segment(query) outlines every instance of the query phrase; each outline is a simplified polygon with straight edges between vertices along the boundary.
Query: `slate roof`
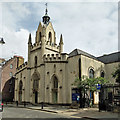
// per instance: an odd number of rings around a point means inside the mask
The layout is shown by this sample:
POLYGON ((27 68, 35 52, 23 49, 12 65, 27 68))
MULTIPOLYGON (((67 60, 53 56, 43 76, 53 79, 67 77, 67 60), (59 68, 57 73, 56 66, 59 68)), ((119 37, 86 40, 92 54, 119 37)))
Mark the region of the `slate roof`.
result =
POLYGON ((88 57, 91 58, 98 60, 96 57, 90 54, 79 49, 77 49, 73 50, 70 54, 69 52, 69 57, 75 56, 78 55, 83 55, 88 57))
POLYGON ((96 58, 99 58, 97 59, 104 63, 106 64, 116 62, 120 62, 120 51, 118 52, 113 53, 106 55, 104 55, 96 58))
POLYGON ((69 57, 72 57, 78 55, 83 55, 88 57, 102 62, 106 64, 116 62, 120 62, 120 51, 118 52, 112 53, 107 55, 99 56, 101 57, 96 57, 88 53, 78 49, 73 50, 70 54, 69 52, 69 57))

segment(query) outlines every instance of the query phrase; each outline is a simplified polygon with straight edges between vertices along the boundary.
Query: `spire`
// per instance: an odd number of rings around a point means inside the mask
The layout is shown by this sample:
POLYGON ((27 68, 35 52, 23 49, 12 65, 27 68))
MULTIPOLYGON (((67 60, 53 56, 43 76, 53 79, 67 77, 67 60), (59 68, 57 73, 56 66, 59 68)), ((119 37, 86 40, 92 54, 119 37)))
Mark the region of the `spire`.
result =
POLYGON ((61 33, 60 40, 60 44, 63 44, 63 38, 61 33))
POLYGON ((63 51, 63 38, 61 33, 60 39, 59 48, 59 52, 62 53, 63 51))
POLYGON ((47 3, 45 4, 46 6, 45 15, 41 18, 43 18, 43 22, 44 24, 48 24, 50 19, 50 18, 47 13, 48 13, 47 7, 47 3))
POLYGON ((28 44, 31 44, 32 43, 31 32, 29 35, 28 44))

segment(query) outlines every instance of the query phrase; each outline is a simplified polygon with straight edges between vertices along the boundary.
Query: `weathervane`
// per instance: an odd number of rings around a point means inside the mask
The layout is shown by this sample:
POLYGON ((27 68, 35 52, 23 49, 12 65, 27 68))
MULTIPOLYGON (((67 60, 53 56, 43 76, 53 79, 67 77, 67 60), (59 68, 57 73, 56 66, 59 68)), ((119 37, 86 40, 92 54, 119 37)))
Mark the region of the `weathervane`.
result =
POLYGON ((46 16, 48 11, 47 9, 47 5, 49 4, 45 3, 46 9, 46 16))
POLYGON ((45 3, 46 7, 47 9, 47 3, 45 3))

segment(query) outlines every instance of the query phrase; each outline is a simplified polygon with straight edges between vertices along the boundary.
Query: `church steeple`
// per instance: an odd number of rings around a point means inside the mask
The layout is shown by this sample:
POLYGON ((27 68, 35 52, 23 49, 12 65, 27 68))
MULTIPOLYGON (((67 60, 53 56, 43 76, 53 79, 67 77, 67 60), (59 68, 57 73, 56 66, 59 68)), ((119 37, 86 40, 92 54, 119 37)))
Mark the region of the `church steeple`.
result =
POLYGON ((48 24, 50 19, 50 18, 47 13, 48 13, 47 7, 47 3, 45 4, 46 6, 45 15, 41 18, 43 18, 43 22, 44 24, 48 24))
POLYGON ((28 44, 32 44, 31 32, 29 35, 28 44))
POLYGON ((63 51, 63 38, 61 33, 60 39, 59 48, 59 52, 62 53, 63 51))

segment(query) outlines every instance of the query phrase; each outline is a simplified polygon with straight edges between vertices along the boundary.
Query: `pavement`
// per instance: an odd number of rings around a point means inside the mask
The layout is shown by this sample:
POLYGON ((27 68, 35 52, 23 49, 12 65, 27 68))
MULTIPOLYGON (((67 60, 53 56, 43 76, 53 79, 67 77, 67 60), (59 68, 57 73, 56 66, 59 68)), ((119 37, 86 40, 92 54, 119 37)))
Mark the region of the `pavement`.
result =
POLYGON ((8 104, 3 106, 12 107, 17 107, 24 108, 28 109, 37 110, 48 112, 56 113, 60 115, 68 116, 74 118, 83 118, 95 120, 120 120, 120 113, 116 113, 112 112, 100 111, 100 113, 98 108, 86 108, 80 109, 82 108, 74 109, 76 108, 72 109, 68 108, 69 107, 61 106, 44 106, 42 110, 41 107, 41 105, 26 105, 26 107, 23 106, 25 105, 20 105, 16 106, 16 104, 8 104))

